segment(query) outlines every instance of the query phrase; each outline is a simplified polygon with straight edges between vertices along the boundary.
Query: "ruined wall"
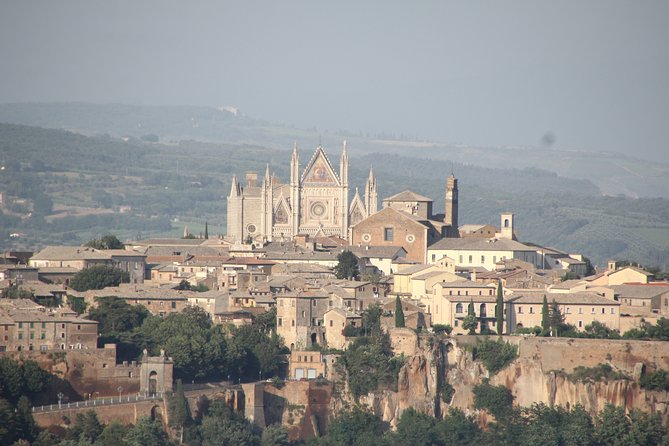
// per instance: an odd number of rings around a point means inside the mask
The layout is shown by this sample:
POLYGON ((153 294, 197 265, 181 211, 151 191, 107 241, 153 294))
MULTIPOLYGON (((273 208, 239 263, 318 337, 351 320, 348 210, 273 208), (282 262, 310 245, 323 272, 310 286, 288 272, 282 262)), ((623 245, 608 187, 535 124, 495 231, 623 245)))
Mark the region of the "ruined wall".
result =
POLYGON ((112 344, 101 349, 61 350, 44 352, 35 351, 7 352, 3 354, 19 361, 27 359, 35 360, 40 367, 64 381, 55 382, 53 388, 46 393, 43 400, 34 401, 38 404, 55 401, 55 395, 59 392, 63 392, 66 396, 66 400, 76 401, 86 399, 88 394, 95 397, 112 396, 118 395, 118 386, 123 387, 123 394, 136 394, 139 390, 140 365, 134 362, 130 363, 116 364, 116 347, 112 344))
POLYGON ((242 384, 245 396, 245 415, 257 425, 263 427, 276 423, 280 423, 286 427, 291 440, 307 440, 314 437, 323 435, 328 422, 331 417, 330 406, 333 389, 332 384, 312 381, 288 381, 282 386, 276 387, 270 383, 262 383, 242 384))

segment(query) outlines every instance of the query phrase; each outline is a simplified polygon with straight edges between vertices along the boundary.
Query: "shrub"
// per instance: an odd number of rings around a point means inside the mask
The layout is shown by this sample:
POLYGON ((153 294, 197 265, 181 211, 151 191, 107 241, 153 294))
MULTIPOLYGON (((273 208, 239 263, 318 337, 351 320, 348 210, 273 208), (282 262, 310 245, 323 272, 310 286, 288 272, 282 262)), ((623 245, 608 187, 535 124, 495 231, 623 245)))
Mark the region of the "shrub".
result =
POLYGON ((658 371, 643 374, 640 379, 640 386, 645 389, 650 390, 669 391, 669 372, 662 370, 656 370, 658 371))
POLYGON ((445 333, 445 334, 449 336, 453 329, 450 325, 446 324, 447 325, 441 324, 436 324, 433 326, 433 330, 435 334, 445 333))
POLYGON ((517 355, 517 347, 502 340, 495 340, 485 339, 477 345, 475 359, 479 359, 485 366, 491 374, 495 374, 516 359, 517 355))
POLYGON ((455 390, 451 384, 446 382, 442 385, 441 390, 441 396, 442 400, 448 404, 450 404, 454 395, 455 391, 455 390))
POLYGON ((482 384, 474 386, 473 390, 474 396, 474 408, 487 410, 498 419, 506 417, 511 413, 513 398, 510 390, 501 385, 495 386, 491 385, 488 381, 484 381, 482 384))
POLYGON ((571 375, 568 375, 571 380, 574 381, 587 383, 588 382, 595 382, 612 380, 630 379, 627 375, 622 372, 614 370, 609 364, 599 364, 594 367, 585 367, 581 366, 575 367, 571 375))

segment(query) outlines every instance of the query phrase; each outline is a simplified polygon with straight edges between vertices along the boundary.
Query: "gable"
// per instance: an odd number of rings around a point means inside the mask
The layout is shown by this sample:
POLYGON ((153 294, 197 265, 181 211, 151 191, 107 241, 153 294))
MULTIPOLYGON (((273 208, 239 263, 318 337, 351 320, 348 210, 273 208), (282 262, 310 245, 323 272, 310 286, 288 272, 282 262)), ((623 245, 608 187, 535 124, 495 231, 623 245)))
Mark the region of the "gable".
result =
POLYGON ((316 150, 309 163, 308 163, 302 176, 301 183, 338 186, 341 184, 333 168, 322 147, 320 145, 316 150))

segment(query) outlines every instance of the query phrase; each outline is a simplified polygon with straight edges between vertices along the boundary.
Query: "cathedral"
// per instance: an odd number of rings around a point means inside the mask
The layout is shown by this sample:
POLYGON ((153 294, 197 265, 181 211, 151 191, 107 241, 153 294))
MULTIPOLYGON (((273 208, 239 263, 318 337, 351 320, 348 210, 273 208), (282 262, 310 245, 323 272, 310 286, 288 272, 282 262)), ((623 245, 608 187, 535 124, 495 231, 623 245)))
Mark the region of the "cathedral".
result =
POLYGON ((264 242, 284 238, 289 239, 298 234, 307 234, 313 236, 332 236, 348 239, 349 227, 376 213, 378 199, 375 179, 371 169, 366 183, 363 200, 356 189, 353 198, 349 202, 348 159, 346 145, 344 140, 338 174, 321 145, 318 146, 303 171, 300 172, 299 152, 294 144, 290 165, 290 180, 288 184, 283 183, 276 177, 270 174, 268 165, 260 183, 256 172, 246 172, 246 185, 242 187, 236 176, 233 176, 230 194, 227 199, 227 236, 235 242, 255 241, 264 242))

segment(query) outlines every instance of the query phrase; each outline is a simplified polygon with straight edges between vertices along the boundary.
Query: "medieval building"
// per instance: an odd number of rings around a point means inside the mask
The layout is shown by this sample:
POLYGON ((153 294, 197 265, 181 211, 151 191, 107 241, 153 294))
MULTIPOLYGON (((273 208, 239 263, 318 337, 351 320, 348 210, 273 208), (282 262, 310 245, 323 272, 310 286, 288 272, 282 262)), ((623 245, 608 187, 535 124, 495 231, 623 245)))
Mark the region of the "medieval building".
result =
POLYGON ((260 183, 256 172, 246 172, 246 184, 243 188, 235 175, 233 176, 230 194, 227 199, 227 236, 234 241, 241 242, 250 240, 264 242, 284 238, 289 239, 298 234, 304 234, 312 236, 333 236, 347 239, 350 226, 359 222, 376 212, 378 199, 375 179, 371 170, 365 186, 364 197, 361 197, 356 187, 352 200, 349 201, 348 159, 346 145, 344 141, 338 173, 334 168, 322 146, 318 147, 300 175, 299 155, 296 144, 293 148, 290 166, 290 182, 284 185, 277 177, 270 175, 269 165, 260 183))

